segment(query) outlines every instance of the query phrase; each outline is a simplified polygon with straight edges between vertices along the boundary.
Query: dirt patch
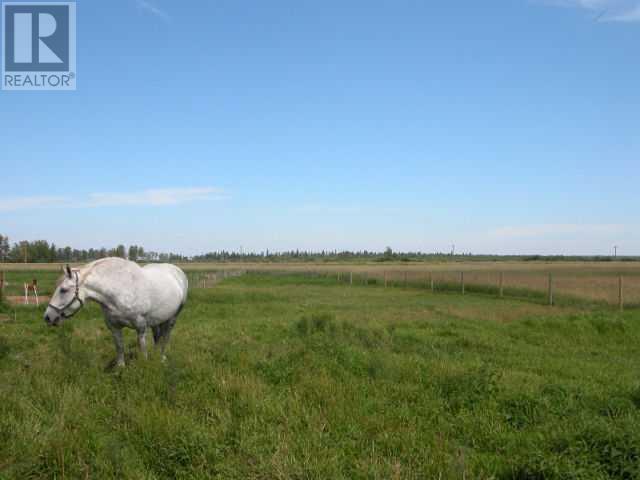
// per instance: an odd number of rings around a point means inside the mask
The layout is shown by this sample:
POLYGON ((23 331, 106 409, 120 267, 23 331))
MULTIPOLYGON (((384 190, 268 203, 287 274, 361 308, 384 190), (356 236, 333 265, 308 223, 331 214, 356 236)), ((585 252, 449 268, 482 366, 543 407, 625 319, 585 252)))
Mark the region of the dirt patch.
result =
POLYGON ((6 315, 0 314, 0 323, 9 321, 10 319, 10 317, 6 315))
MULTIPOLYGON (((5 300, 12 305, 26 305, 24 296, 4 296, 5 300)), ((45 305, 49 302, 50 296, 39 296, 39 303, 45 305)), ((36 306, 36 302, 34 297, 30 296, 28 305, 32 306, 36 306)))

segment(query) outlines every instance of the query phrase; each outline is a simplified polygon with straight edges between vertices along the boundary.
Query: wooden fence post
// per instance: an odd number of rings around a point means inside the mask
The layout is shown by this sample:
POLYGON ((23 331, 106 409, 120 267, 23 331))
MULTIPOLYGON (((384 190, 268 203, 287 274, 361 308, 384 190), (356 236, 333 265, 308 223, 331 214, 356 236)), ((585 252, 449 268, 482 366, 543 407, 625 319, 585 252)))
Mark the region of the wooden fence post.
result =
POLYGON ((384 271, 384 286, 386 289, 387 285, 387 273, 388 272, 384 271))
POLYGON ((548 279, 548 303, 551 307, 554 303, 553 294, 553 275, 549 272, 548 279))
POLYGON ((461 290, 462 295, 466 294, 465 293, 465 287, 464 276, 464 272, 460 272, 461 290))
POLYGON ((618 279, 618 300, 620 312, 624 310, 624 282, 623 277, 621 274, 618 279))
POLYGON ((435 286, 434 281, 433 274, 434 273, 430 272, 430 284, 432 293, 436 292, 435 291, 435 286))
POLYGON ((3 298, 4 292, 3 293, 5 281, 5 273, 4 271, 0 271, 0 300, 4 299, 3 298))
POLYGON ((504 295, 504 288, 503 290, 504 281, 503 283, 504 277, 503 272, 500 272, 499 277, 499 296, 502 298, 504 295))
POLYGON ((353 272, 350 272, 349 283, 351 285, 353 285, 353 272))

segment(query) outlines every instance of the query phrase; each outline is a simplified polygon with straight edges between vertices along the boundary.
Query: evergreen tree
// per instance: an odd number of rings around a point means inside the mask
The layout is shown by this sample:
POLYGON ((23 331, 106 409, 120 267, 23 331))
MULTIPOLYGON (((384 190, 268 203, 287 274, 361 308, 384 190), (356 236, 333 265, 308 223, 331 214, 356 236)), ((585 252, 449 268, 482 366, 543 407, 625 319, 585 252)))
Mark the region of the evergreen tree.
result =
POLYGON ((126 250, 124 245, 121 244, 117 246, 114 253, 114 256, 122 258, 126 258, 126 250))
POLYGON ((7 236, 0 235, 0 261, 4 263, 7 259, 10 250, 9 237, 7 236))

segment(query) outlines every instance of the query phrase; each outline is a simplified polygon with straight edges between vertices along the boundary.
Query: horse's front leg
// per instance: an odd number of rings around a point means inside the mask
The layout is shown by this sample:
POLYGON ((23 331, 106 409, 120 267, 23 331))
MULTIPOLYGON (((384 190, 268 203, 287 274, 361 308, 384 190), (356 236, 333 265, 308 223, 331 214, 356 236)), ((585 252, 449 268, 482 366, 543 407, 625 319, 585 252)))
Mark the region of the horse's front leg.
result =
POLYGON ((142 315, 138 315, 135 320, 131 322, 131 326, 136 330, 139 348, 143 358, 147 359, 148 357, 146 345, 146 332, 148 323, 146 318, 142 315))
POLYGON ((125 367, 125 361, 124 346, 122 328, 112 328, 111 330, 113 337, 116 350, 116 366, 121 367, 125 367))
POLYGON ((147 328, 143 327, 141 328, 137 328, 137 334, 139 347, 141 352, 144 359, 148 359, 148 355, 146 345, 146 329, 147 328))
POLYGON ((107 309, 103 307, 105 324, 112 334, 116 351, 116 366, 121 367, 125 367, 125 359, 123 335, 121 323, 117 322, 116 320, 107 309))

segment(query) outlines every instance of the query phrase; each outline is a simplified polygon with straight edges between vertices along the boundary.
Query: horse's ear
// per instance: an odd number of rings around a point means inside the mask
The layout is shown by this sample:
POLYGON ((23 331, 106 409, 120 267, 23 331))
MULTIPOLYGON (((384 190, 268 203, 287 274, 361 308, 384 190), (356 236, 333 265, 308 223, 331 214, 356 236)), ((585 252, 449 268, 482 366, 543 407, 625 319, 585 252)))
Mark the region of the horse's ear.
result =
POLYGON ((65 268, 65 271, 68 277, 71 278, 72 278, 72 272, 68 264, 67 264, 65 268))

